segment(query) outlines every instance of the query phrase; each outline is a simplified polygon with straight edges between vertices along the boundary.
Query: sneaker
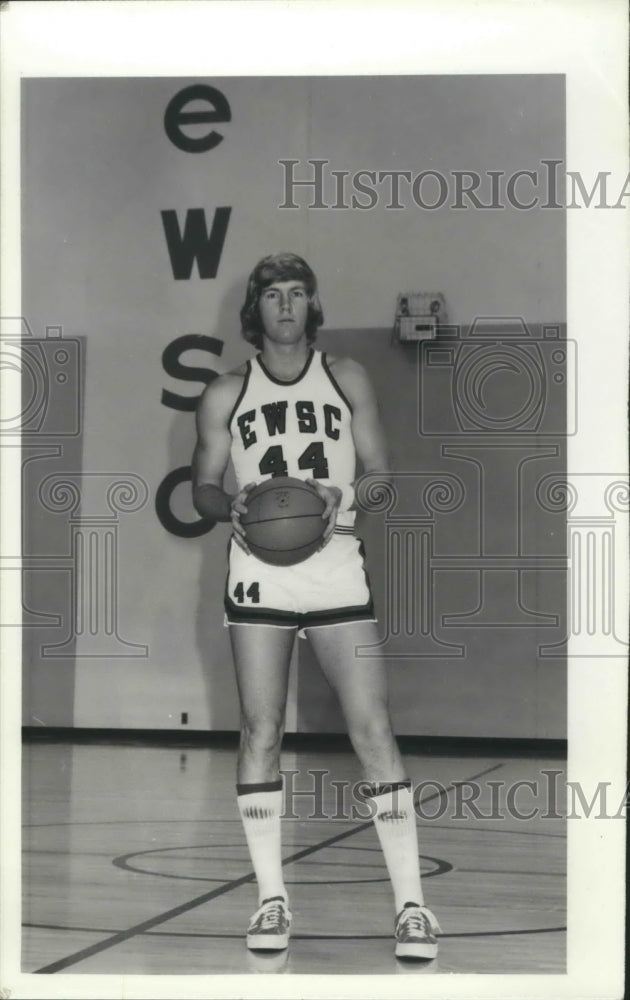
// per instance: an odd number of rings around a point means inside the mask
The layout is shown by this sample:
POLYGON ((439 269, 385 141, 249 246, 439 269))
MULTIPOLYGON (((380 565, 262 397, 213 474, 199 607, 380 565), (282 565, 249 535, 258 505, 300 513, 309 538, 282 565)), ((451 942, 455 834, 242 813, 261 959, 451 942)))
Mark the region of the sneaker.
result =
POLYGON ((395 929, 395 956, 401 958, 434 959, 437 955, 438 944, 435 934, 439 933, 441 929, 435 916, 426 906, 421 906, 412 902, 407 902, 397 917, 395 929))
POLYGON ((283 896, 277 896, 264 900, 260 907, 252 917, 247 930, 247 948, 255 950, 282 950, 288 947, 291 914, 283 896))

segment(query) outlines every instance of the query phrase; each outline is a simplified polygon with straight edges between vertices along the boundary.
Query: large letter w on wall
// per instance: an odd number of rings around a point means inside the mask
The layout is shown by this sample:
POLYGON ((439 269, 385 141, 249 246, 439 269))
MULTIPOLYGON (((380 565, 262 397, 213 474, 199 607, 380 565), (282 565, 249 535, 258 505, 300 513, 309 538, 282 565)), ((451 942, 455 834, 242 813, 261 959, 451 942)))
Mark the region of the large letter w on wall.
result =
POLYGON ((161 211, 162 220, 174 278, 178 280, 190 280, 194 261, 197 260, 199 275, 202 279, 212 279, 216 277, 231 212, 231 207, 220 207, 215 212, 211 231, 208 236, 204 209, 196 208, 187 210, 183 236, 180 229, 177 214, 174 210, 161 211))

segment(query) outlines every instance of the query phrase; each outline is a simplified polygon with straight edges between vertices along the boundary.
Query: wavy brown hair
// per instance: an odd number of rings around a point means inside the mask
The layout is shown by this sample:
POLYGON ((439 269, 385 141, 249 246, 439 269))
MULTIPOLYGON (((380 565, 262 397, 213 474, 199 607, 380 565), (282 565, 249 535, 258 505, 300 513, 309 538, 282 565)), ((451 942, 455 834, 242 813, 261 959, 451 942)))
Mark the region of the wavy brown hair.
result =
POLYGON ((264 330, 259 311, 259 301, 263 290, 275 282, 296 280, 304 283, 309 302, 305 332, 309 344, 315 340, 317 330, 323 323, 324 317, 318 294, 316 276, 304 259, 293 253, 280 253, 267 256, 260 260, 253 270, 248 280, 245 300, 240 312, 242 334, 245 339, 259 350, 263 348, 263 336, 264 330))

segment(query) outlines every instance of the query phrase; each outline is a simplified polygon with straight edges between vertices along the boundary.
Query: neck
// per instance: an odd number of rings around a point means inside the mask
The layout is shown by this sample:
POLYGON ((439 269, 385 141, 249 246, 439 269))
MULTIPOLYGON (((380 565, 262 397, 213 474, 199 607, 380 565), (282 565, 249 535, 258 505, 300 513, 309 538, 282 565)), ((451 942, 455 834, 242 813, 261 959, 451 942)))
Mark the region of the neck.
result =
POLYGON ((262 357, 264 364, 272 374, 279 378, 291 379, 299 375, 305 365, 310 349, 305 337, 298 342, 291 344, 277 344, 266 339, 263 344, 262 357))

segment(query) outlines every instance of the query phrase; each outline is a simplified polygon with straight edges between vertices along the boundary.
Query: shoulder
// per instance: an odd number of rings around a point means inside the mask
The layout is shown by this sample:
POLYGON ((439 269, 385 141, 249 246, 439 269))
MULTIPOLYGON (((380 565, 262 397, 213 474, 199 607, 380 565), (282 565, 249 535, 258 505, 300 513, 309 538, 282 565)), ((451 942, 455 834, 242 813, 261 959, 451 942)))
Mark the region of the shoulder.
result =
POLYGON ((232 371, 218 376, 208 384, 200 397, 197 410, 200 419, 228 419, 237 401, 239 395, 243 388, 248 370, 248 363, 246 362, 232 371))
POLYGON ((326 359, 330 372, 341 388, 353 407, 371 397, 373 392, 369 376, 364 366, 357 361, 349 357, 338 357, 327 355, 326 359))

